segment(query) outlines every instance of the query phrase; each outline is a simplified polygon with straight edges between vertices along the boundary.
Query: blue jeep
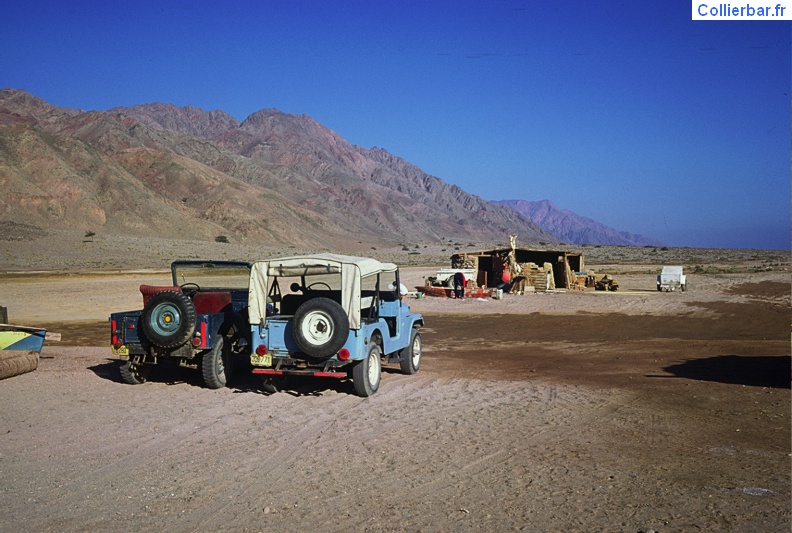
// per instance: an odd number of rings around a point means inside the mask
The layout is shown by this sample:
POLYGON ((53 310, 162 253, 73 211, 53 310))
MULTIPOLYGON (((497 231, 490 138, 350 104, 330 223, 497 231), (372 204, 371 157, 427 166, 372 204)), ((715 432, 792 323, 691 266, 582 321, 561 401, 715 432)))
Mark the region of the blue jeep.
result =
POLYGON ((236 358, 248 356, 250 348, 250 327, 248 321, 248 297, 251 263, 222 261, 176 261, 171 264, 172 286, 140 285, 144 305, 142 310, 114 313, 110 315, 112 353, 124 361, 120 369, 123 381, 130 384, 139 384, 145 382, 154 366, 164 361, 172 361, 181 366, 201 370, 204 383, 209 388, 216 389, 226 386, 231 378, 236 358))
POLYGON ((419 370, 421 355, 421 340, 419 329, 423 324, 422 315, 411 312, 404 300, 397 265, 372 259, 329 254, 318 254, 261 261, 252 263, 250 281, 249 314, 252 342, 250 360, 254 373, 263 375, 265 391, 272 393, 278 390, 286 376, 299 375, 351 378, 356 395, 367 397, 377 392, 381 377, 381 363, 399 363, 402 373, 413 374, 419 370))

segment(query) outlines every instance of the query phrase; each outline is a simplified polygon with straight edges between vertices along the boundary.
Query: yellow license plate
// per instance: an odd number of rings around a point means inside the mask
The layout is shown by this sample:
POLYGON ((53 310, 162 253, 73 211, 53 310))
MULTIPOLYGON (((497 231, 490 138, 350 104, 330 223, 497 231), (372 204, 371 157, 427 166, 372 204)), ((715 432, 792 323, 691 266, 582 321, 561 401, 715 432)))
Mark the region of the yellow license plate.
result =
POLYGON ((119 356, 123 358, 129 356, 129 348, 124 345, 121 346, 117 348, 115 346, 111 346, 111 350, 113 355, 119 356))
POLYGON ((256 366, 272 366, 272 356, 269 354, 262 355, 252 354, 251 357, 251 365, 256 366))

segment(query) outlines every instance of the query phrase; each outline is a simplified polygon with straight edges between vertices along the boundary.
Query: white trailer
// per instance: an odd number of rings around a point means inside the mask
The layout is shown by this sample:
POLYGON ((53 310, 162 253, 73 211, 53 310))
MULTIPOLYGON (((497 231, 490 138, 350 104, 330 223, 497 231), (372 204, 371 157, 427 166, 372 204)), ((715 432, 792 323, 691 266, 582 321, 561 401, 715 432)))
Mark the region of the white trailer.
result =
POLYGON ((678 288, 682 291, 686 291, 687 286, 686 281, 686 277, 683 273, 683 266, 664 266, 660 275, 657 276, 657 291, 673 291, 678 288))

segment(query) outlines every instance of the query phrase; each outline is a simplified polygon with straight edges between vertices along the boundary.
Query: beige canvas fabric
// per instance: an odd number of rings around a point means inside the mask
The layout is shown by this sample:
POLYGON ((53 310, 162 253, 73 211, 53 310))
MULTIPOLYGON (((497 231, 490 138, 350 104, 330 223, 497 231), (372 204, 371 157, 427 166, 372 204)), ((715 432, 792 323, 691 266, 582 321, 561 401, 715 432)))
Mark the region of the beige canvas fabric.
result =
POLYGON ((394 263, 383 263, 374 259, 326 253, 306 256, 295 256, 255 262, 251 270, 249 292, 249 323, 254 324, 262 324, 266 314, 266 302, 269 279, 274 276, 305 276, 325 274, 341 274, 342 307, 348 316, 351 329, 359 329, 361 325, 361 278, 382 271, 391 272, 398 268, 394 263))

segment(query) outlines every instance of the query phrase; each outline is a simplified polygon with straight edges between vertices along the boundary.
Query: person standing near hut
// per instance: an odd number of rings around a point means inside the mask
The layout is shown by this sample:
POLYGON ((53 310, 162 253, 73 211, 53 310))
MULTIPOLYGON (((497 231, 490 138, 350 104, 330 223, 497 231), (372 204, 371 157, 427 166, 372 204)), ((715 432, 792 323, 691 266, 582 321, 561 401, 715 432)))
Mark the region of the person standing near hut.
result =
POLYGON ((454 290, 455 298, 459 299, 464 298, 464 292, 466 284, 466 280, 464 274, 461 272, 456 272, 453 278, 454 290))

